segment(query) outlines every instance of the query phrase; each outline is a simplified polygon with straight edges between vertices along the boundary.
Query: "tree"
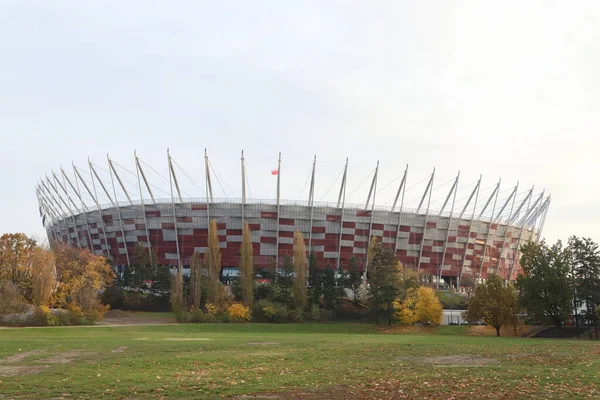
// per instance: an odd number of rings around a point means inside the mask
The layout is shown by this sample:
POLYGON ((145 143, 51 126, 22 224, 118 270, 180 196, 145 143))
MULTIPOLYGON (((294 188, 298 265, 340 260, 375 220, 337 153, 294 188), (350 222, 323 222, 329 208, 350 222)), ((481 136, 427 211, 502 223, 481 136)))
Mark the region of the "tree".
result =
POLYGON ((210 223, 208 238, 208 247, 205 256, 204 261, 207 267, 208 273, 208 283, 207 292, 208 297, 207 302, 216 306, 219 306, 220 292, 220 288, 221 256, 216 222, 213 218, 210 223))
POLYGON ((198 310, 201 306, 201 298, 202 292, 201 288, 202 278, 202 262, 198 253, 194 252, 191 258, 190 265, 190 279, 191 291, 192 311, 198 310))
POLYGON ((283 304, 289 308, 295 307, 293 295, 294 273, 294 266, 292 258, 286 254, 283 258, 283 264, 276 276, 276 282, 273 288, 273 300, 279 303, 283 304))
POLYGON ((586 308, 586 315, 587 319, 593 321, 596 339, 598 339, 597 317, 594 311, 596 307, 600 305, 600 253, 598 244, 593 241, 589 238, 580 238, 573 236, 569 238, 568 249, 571 256, 571 262, 574 285, 574 303, 575 313, 580 304, 585 304, 586 308))
POLYGON ((70 302, 80 307, 84 313, 92 312, 100 306, 99 294, 114 282, 115 275, 106 258, 92 254, 88 249, 77 249, 64 244, 55 246, 53 250, 56 261, 56 279, 58 283, 54 296, 54 303, 65 308, 70 302))
POLYGON ((185 303, 183 281, 183 271, 180 265, 176 272, 171 279, 171 294, 170 301, 172 310, 175 314, 179 314, 185 311, 185 303))
POLYGON ((32 290, 31 298, 33 305, 38 307, 43 305, 47 306, 50 304, 53 292, 56 284, 55 277, 55 259, 53 254, 49 251, 38 246, 32 253, 31 276, 32 282, 31 286, 32 290))
POLYGON ((151 254, 148 250, 142 243, 138 242, 135 246, 134 251, 130 259, 130 263, 126 270, 124 278, 124 285, 135 292, 138 303, 139 303, 142 290, 145 290, 149 288, 148 282, 152 281, 153 269, 153 262, 151 254))
POLYGON ((343 295, 343 289, 340 283, 340 278, 336 279, 336 271, 328 265, 326 269, 323 271, 322 278, 322 286, 323 300, 325 309, 333 310, 340 302, 343 295))
POLYGON ((476 322, 482 320, 496 329, 497 336, 500 336, 500 328, 505 325, 510 324, 516 324, 518 307, 517 296, 514 288, 510 283, 507 287, 499 276, 494 274, 489 277, 486 281, 478 285, 468 305, 468 309, 465 313, 465 318, 470 322, 476 322))
POLYGON ((309 296, 310 304, 320 306, 321 300, 323 293, 323 272, 319 265, 315 254, 312 251, 309 256, 308 264, 309 274, 308 278, 309 288, 309 296))
POLYGON ((402 288, 402 283, 400 274, 399 265, 392 250, 383 247, 379 241, 373 239, 369 251, 371 262, 369 265, 369 291, 371 308, 378 323, 380 322, 380 317, 386 317, 389 326, 391 325, 394 309, 393 304, 401 292, 402 288))
POLYGON ((460 286, 464 289, 468 300, 472 297, 476 283, 476 282, 472 275, 468 274, 465 274, 460 281, 460 286))
POLYGON ((570 276, 571 272, 570 259, 570 252, 563 248, 560 241, 550 247, 543 241, 539 243, 528 243, 522 247, 522 253, 521 264, 523 268, 523 274, 517 278, 517 287, 521 304, 527 309, 528 313, 540 322, 549 322, 556 326, 558 336, 560 333, 560 328, 569 317, 571 313, 573 296, 570 276))
POLYGON ((18 287, 20 294, 26 302, 32 302, 32 274, 35 267, 33 259, 33 255, 38 247, 36 241, 28 237, 22 233, 16 233, 14 234, 5 234, 0 237, 0 280, 13 282, 18 287))
POLYGON ((440 325, 442 321, 443 311, 442 306, 432 288, 422 286, 421 287, 408 289, 406 297, 402 303, 397 302, 393 305, 397 311, 394 316, 402 322, 406 324, 412 324, 417 322, 427 324, 440 325))
POLYGON ((346 280, 347 287, 351 289, 353 294, 353 299, 356 304, 360 300, 359 290, 362 278, 362 273, 359 271, 357 262, 355 257, 353 256, 348 260, 347 278, 347 282, 346 280))
POLYGON ((301 313, 306 309, 307 301, 307 269, 308 269, 306 253, 306 247, 304 238, 301 232, 297 230, 294 235, 294 258, 293 262, 294 268, 294 277, 293 290, 294 302, 296 310, 301 313))
POLYGON ((245 221, 242 238, 242 242, 240 262, 240 280, 243 302, 247 307, 251 307, 254 296, 253 292, 254 288, 254 275, 253 254, 252 239, 249 224, 245 221))

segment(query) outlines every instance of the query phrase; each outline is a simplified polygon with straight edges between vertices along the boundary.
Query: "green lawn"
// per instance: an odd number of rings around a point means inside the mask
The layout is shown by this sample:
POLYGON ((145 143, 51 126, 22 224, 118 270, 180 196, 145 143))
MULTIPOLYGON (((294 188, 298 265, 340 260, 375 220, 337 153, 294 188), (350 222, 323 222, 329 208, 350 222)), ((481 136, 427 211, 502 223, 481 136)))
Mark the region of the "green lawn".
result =
POLYGON ((494 398, 580 398, 600 396, 600 343, 591 341, 524 339, 466 336, 466 327, 441 327, 435 333, 404 335, 379 333, 369 324, 270 324, 203 324, 107 327, 74 327, 0 329, 0 398, 220 398, 267 392, 268 396, 253 396, 245 398, 317 398, 321 399, 386 398, 494 398))

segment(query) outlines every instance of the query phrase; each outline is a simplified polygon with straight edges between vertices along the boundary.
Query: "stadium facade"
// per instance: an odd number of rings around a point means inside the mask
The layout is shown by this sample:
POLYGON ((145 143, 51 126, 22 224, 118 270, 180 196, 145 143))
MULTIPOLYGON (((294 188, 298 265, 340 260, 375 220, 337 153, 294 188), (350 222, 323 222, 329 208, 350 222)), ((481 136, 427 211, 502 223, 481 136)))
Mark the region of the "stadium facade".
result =
POLYGON ((467 200, 459 206, 456 201, 460 173, 451 183, 450 191, 444 193, 443 206, 436 211, 430 209, 435 171, 427 178, 427 183, 416 208, 410 209, 404 205, 408 167, 402 172, 392 207, 377 206, 375 199, 380 165, 373 171, 368 198, 362 206, 346 204, 347 160, 342 176, 336 203, 323 203, 314 201, 315 162, 310 177, 310 187, 307 201, 287 201, 280 199, 281 157, 274 173, 277 177, 277 194, 273 200, 254 200, 246 198, 246 168, 242 152, 241 167, 242 199, 216 199, 213 195, 210 161, 205 154, 205 198, 183 198, 171 154, 167 156, 170 196, 167 200, 155 197, 156 186, 148 180, 147 169, 152 167, 135 155, 135 167, 136 193, 125 185, 116 163, 108 157, 108 168, 102 170, 110 175, 110 179, 102 178, 98 171, 100 167, 90 162, 84 170, 73 165, 72 171, 53 172, 40 181, 36 188, 40 211, 49 241, 90 249, 94 253, 108 257, 115 266, 129 264, 136 244, 141 243, 151 251, 156 251, 159 263, 187 266, 194 252, 204 253, 207 247, 209 221, 216 220, 224 268, 238 266, 244 221, 248 223, 252 233, 255 267, 281 265, 284 254, 293 255, 293 235, 296 230, 303 232, 308 247, 322 264, 345 269, 351 257, 355 257, 359 266, 365 267, 369 237, 378 237, 385 246, 394 250, 397 258, 406 266, 448 281, 455 281, 467 275, 483 279, 495 272, 507 280, 514 280, 521 270, 519 248, 526 242, 539 240, 551 199, 543 193, 533 194, 533 188, 518 194, 518 185, 502 191, 509 195, 499 200, 500 181, 494 185, 490 196, 480 197, 481 177, 469 190, 467 200), (108 199, 108 204, 100 204, 100 195, 108 199))

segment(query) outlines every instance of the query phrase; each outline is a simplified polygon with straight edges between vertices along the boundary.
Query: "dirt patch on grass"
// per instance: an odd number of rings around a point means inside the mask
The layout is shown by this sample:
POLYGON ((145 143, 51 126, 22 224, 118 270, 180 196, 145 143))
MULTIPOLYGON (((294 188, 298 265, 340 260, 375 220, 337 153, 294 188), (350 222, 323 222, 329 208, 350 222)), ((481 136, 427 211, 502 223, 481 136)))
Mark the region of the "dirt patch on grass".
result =
POLYGON ((126 349, 127 351, 127 347, 122 347, 124 346, 120 347, 119 347, 115 349, 112 349, 112 352, 115 353, 121 353, 125 352, 126 349))
POLYGON ((429 357, 423 358, 423 362, 437 365, 454 366, 478 366, 498 364, 500 362, 494 358, 488 358, 477 355, 462 354, 462 355, 443 356, 433 357, 429 357))
POLYGON ((96 354, 91 352, 77 351, 69 351, 67 352, 59 353, 44 359, 39 360, 35 361, 40 363, 59 364, 64 364, 69 363, 79 358, 96 354))
POLYGON ((281 343, 277 342, 247 342, 246 345, 257 346, 274 346, 281 345, 281 343))
POLYGON ((0 377, 7 377, 20 376, 38 373, 47 367, 43 366, 0 366, 0 377))
POLYGON ((166 338, 161 340, 170 341, 205 341, 212 340, 209 338, 191 337, 187 338, 166 338))
POLYGON ((20 362, 29 357, 35 355, 40 354, 45 352, 45 350, 35 350, 27 352, 22 352, 0 359, 0 363, 4 364, 5 363, 16 363, 20 362))

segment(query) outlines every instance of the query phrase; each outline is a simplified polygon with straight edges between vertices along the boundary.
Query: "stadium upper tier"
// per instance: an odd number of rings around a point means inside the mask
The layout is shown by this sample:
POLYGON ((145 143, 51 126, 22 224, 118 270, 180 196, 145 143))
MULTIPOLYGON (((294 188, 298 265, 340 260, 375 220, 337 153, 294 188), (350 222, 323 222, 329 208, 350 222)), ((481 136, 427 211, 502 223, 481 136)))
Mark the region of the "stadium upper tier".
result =
POLYGON ((315 162, 309 176, 310 183, 306 202, 280 200, 280 165, 271 173, 277 176, 277 196, 271 200, 254 200, 246 198, 246 164, 242 153, 241 165, 241 199, 218 199, 213 196, 212 182, 214 171, 205 155, 205 196, 201 198, 183 197, 173 158, 167 157, 169 199, 159 199, 153 194, 159 188, 148 180, 147 168, 155 170, 136 156, 134 173, 109 159, 107 170, 89 162, 88 171, 73 166, 72 172, 53 173, 39 182, 36 189, 41 215, 49 240, 89 249, 112 260, 115 266, 129 264, 135 245, 141 243, 156 254, 161 264, 188 265, 194 252, 204 253, 206 249, 209 220, 216 220, 224 268, 238 266, 244 221, 248 223, 252 233, 255 267, 281 265, 284 254, 293 255, 293 234, 297 229, 303 233, 309 250, 313 252, 322 265, 345 268, 350 258, 355 257, 359 266, 365 265, 369 238, 378 237, 384 245, 395 250, 396 257, 406 266, 441 278, 471 276, 485 278, 492 273, 497 273, 506 279, 514 280, 520 272, 519 249, 525 242, 539 240, 551 198, 543 193, 534 194, 532 189, 519 193, 517 186, 501 191, 499 182, 490 186, 487 195, 482 197, 481 178, 466 188, 462 204, 455 201, 459 188, 459 175, 449 181, 440 200, 444 204, 435 211, 430 207, 434 185, 435 171, 422 182, 425 186, 411 209, 404 202, 407 186, 407 169, 399 176, 392 206, 375 205, 379 166, 370 175, 370 186, 366 202, 362 205, 346 204, 347 164, 342 171, 337 202, 327 203, 314 201, 315 162), (133 184, 122 177, 123 170, 135 177, 133 184), (109 200, 107 204, 101 204, 100 198, 109 200))

